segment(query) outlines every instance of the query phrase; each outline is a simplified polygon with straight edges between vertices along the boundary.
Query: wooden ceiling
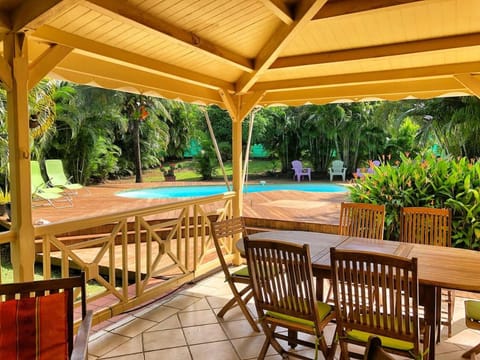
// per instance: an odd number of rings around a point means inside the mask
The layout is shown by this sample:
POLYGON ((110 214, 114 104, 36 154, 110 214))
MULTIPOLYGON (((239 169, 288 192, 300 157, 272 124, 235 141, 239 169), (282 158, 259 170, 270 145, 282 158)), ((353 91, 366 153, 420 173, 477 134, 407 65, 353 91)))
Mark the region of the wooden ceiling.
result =
MULTIPOLYGON (((0 42, 10 33, 24 32, 28 38, 29 78, 32 83, 44 75, 80 83, 205 104, 216 104, 225 108, 243 107, 246 113, 254 105, 322 103, 379 99, 429 98, 439 96, 466 95, 480 95, 480 0, 472 0, 208 0, 0 0, 0 42)), ((6 60, 0 61, 0 80, 7 72, 6 60)))

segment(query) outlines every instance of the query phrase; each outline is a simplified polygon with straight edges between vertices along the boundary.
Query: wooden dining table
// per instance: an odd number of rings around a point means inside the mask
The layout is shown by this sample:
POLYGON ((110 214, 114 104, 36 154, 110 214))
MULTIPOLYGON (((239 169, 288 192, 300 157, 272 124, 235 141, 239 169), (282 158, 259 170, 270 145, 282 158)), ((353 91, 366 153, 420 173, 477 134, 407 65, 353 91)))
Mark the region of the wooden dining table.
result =
MULTIPOLYGON (((313 272, 317 280, 317 297, 323 300, 323 280, 330 277, 330 248, 367 251, 418 259, 418 274, 420 290, 422 295, 426 322, 430 325, 431 332, 428 359, 435 359, 436 324, 437 289, 443 288, 474 292, 480 292, 480 252, 471 250, 399 242, 395 241, 379 240, 305 231, 271 231, 255 233, 249 236, 250 240, 261 239, 281 240, 301 244, 308 244, 310 248, 313 272)), ((236 244, 239 251, 244 254, 243 244, 241 241, 236 244)))

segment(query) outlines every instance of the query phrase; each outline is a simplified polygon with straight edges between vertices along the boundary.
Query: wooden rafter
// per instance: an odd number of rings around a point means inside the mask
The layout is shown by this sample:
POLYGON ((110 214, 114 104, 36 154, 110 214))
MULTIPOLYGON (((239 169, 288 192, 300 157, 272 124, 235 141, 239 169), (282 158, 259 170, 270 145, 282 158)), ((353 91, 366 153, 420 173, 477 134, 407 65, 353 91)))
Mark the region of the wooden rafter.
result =
POLYGON ((292 24, 293 20, 292 15, 290 10, 282 0, 260 0, 261 3, 275 15, 284 23, 288 25, 292 24))
POLYGON ((364 48, 352 49, 313 54, 280 58, 275 61, 270 68, 281 68, 313 65, 345 61, 361 60, 382 57, 403 55, 433 51, 438 51, 447 50, 465 47, 476 46, 480 44, 480 32, 473 34, 461 35, 414 41, 384 45, 364 48))
POLYGON ((291 41, 298 32, 306 26, 313 17, 328 0, 303 0, 298 5, 296 10, 294 22, 292 24, 288 25, 283 24, 279 26, 259 53, 255 60, 255 71, 250 74, 244 74, 237 83, 236 88, 237 93, 246 93, 254 84, 265 70, 267 70, 276 59, 285 46, 291 41))
POLYGON ((11 28, 11 24, 9 16, 4 12, 0 12, 0 33, 4 33, 8 32, 11 28))
POLYGON ((220 46, 214 44, 206 40, 191 32, 186 31, 167 22, 161 20, 151 15, 147 12, 143 13, 139 13, 138 9, 126 2, 115 0, 87 0, 86 6, 109 16, 115 19, 119 19, 123 22, 129 22, 135 25, 156 33, 160 33, 165 36, 176 41, 184 46, 192 47, 196 50, 200 50, 209 55, 225 63, 233 65, 242 70, 249 72, 253 70, 253 61, 220 46))
POLYGON ((384 82, 389 82, 401 80, 410 80, 430 78, 450 77, 454 74, 465 72, 476 72, 480 70, 480 62, 470 62, 466 63, 460 63, 440 65, 434 67, 430 66, 405 69, 389 70, 355 73, 351 73, 339 75, 322 76, 291 80, 284 80, 264 82, 258 82, 252 87, 252 91, 276 91, 300 89, 331 86, 335 85, 384 82))
POLYGON ((40 56, 36 60, 30 64, 29 69, 29 88, 30 90, 43 78, 62 60, 74 49, 58 45, 53 45, 40 56))
POLYGON ((170 64, 121 49, 91 40, 58 30, 49 26, 44 26, 37 30, 35 35, 45 40, 68 47, 80 49, 91 53, 100 55, 109 54, 110 58, 138 66, 157 71, 169 77, 185 81, 194 84, 200 84, 212 88, 225 88, 233 91, 233 87, 230 83, 186 69, 181 68, 170 64))
POLYGON ((0 57, 0 80, 2 83, 3 88, 6 90, 10 90, 12 86, 12 75, 11 68, 7 61, 4 58, 0 57))
POLYGON ((12 15, 12 30, 15 32, 19 32, 29 30, 34 30, 47 22, 47 21, 70 8, 77 3, 81 2, 83 0, 44 0, 40 1, 36 0, 24 0, 19 7, 15 9, 12 15))
POLYGON ((457 81, 467 88, 470 91, 477 97, 480 98, 480 80, 472 75, 467 73, 462 73, 464 74, 456 74, 454 77, 457 81))
POLYGON ((349 0, 338 0, 334 2, 329 2, 315 15, 314 20, 329 18, 356 13, 380 9, 395 6, 402 5, 414 2, 422 1, 424 0, 371 0, 367 1, 349 0))

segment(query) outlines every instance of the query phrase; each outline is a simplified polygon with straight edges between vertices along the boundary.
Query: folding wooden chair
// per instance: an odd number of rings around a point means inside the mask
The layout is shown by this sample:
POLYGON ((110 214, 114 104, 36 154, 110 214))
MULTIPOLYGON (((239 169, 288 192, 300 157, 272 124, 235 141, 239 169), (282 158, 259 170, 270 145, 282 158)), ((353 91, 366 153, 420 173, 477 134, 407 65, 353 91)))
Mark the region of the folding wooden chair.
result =
POLYGON ((81 276, 75 277, 0 285, 0 352, 2 359, 70 359, 74 360, 87 359, 88 336, 92 320, 92 311, 87 312, 86 306, 85 276, 83 272, 81 276), (81 294, 82 323, 79 328, 74 342, 74 301, 77 289, 81 294))
POLYGON ((394 357, 387 353, 381 346, 381 341, 379 337, 375 336, 370 336, 368 340, 368 341, 363 359, 366 360, 394 360, 394 357))
MULTIPOLYGON (((400 233, 399 240, 403 242, 451 247, 451 209, 444 208, 410 207, 403 207, 400 212, 400 233)), ((440 338, 441 325, 447 325, 448 337, 452 337, 452 328, 455 300, 455 291, 442 288, 438 306, 439 311, 438 316, 439 322, 437 342, 440 338), (442 310, 442 302, 446 304, 446 310, 442 310)))
POLYGON ((420 328, 418 312, 418 289, 417 262, 416 258, 409 259, 397 256, 366 252, 343 250, 338 250, 331 248, 331 262, 334 297, 337 315, 337 329, 341 350, 341 359, 347 360, 351 357, 362 358, 364 355, 349 351, 348 344, 366 346, 371 335, 378 336, 381 340, 382 346, 387 352, 397 354, 416 359, 420 359, 427 354, 430 334, 428 325, 420 328), (423 336, 423 350, 420 349, 421 332, 423 336))
POLYGON ((341 206, 339 228, 338 234, 357 237, 377 239, 383 240, 385 212, 385 205, 372 204, 366 203, 350 203, 342 202, 341 206))
POLYGON ((225 248, 227 253, 231 253, 232 246, 234 241, 240 241, 247 236, 244 219, 239 217, 229 219, 215 222, 211 224, 213 238, 216 251, 223 271, 225 275, 225 280, 228 284, 233 294, 233 298, 228 301, 216 315, 223 318, 227 311, 236 305, 238 305, 254 331, 260 331, 255 320, 248 309, 247 304, 253 295, 251 288, 250 279, 247 266, 245 266, 231 274, 224 254, 225 248))
POLYGON ((264 359, 270 344, 282 357, 291 356, 305 359, 309 358, 297 352, 285 350, 277 339, 286 340, 291 346, 302 345, 315 349, 315 357, 320 349, 326 359, 333 359, 337 342, 334 335, 330 348, 327 344, 324 334, 324 329, 335 317, 334 308, 328 304, 316 300, 313 285, 312 267, 309 248, 306 244, 302 246, 282 241, 266 240, 250 240, 245 237, 244 242, 246 256, 253 288, 254 297, 259 319, 266 338, 263 346, 257 359, 264 359), (310 341, 285 334, 283 329, 288 329, 289 331, 306 333, 314 336, 314 340, 310 341))

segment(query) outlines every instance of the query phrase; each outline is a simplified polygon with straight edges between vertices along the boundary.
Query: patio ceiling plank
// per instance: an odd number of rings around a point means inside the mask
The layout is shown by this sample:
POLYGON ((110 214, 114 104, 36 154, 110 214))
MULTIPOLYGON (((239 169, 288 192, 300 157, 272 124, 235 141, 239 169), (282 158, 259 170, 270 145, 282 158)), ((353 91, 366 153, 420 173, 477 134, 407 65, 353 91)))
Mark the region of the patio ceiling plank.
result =
POLYGON ((20 5, 13 12, 12 17, 12 30, 15 32, 19 32, 27 30, 33 30, 48 22, 50 19, 67 10, 83 0, 44 0, 40 1, 36 0, 23 0, 20 5))
POLYGON ((381 9, 390 7, 395 6, 402 5, 414 2, 422 1, 424 0, 371 0, 367 1, 349 0, 338 0, 334 2, 328 2, 315 16, 312 20, 317 20, 358 13, 368 11, 381 9))
POLYGON ((133 25, 165 36, 181 44, 203 52, 212 57, 228 64, 233 65, 242 70, 249 72, 253 70, 253 61, 218 45, 214 44, 192 32, 184 30, 158 18, 151 15, 147 12, 140 13, 136 7, 125 2, 120 2, 117 0, 87 0, 86 6, 101 13, 105 14, 115 19, 133 24, 133 25))
POLYGON ((102 43, 62 31, 49 26, 44 26, 35 32, 35 36, 58 44, 83 50, 101 56, 106 56, 126 63, 160 72, 164 75, 172 78, 186 81, 193 84, 198 84, 212 88, 220 88, 233 89, 232 84, 215 78, 157 60, 102 43))
POLYGON ((292 14, 290 10, 283 1, 279 0, 259 0, 262 4, 281 20, 284 23, 288 25, 292 24, 294 20, 293 19, 292 14))
POLYGON ((276 29, 272 36, 259 53, 255 60, 255 71, 250 74, 244 74, 237 83, 236 90, 239 93, 247 92, 254 84, 265 70, 267 70, 280 54, 283 49, 298 33, 302 29, 308 24, 313 17, 328 0, 304 0, 298 4, 295 16, 295 20, 292 24, 288 25, 283 24, 276 29))

